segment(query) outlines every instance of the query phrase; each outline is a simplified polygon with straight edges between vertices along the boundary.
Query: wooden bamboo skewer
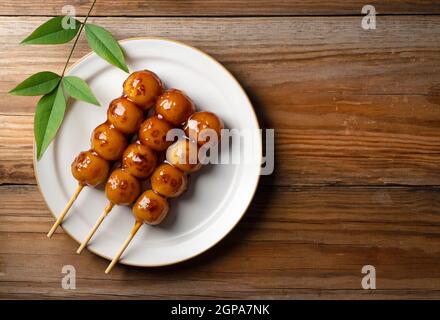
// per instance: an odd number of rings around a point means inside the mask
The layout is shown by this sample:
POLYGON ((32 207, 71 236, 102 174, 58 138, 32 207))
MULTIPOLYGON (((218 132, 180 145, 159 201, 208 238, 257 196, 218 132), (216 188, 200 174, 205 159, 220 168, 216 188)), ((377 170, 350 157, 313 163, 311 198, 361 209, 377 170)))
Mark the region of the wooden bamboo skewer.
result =
POLYGON ((121 256, 130 243, 133 238, 139 229, 141 227, 142 223, 141 221, 136 221, 135 225, 131 232, 129 236, 121 247, 118 252, 113 259, 105 271, 106 275, 107 274, 111 271, 114 266, 118 261, 121 256))
POLYGON ((80 193, 84 186, 85 185, 80 183, 77 188, 73 195, 71 197, 64 209, 61 213, 60 215, 55 222, 50 230, 47 235, 48 238, 51 238, 53 234, 61 223, 76 199, 80 193))
POLYGON ((110 202, 105 208, 102 213, 101 215, 86 238, 81 244, 77 251, 77 254, 80 254, 85 247, 86 247, 88 243, 91 239, 105 218, 110 212, 113 209, 114 205, 114 204, 110 202))

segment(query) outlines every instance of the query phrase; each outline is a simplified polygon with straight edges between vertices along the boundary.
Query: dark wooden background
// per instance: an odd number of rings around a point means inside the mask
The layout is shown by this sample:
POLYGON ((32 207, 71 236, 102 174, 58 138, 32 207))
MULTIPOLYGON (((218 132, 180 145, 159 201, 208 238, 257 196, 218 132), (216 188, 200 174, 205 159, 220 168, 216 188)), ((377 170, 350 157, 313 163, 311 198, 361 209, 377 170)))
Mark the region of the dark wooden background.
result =
MULTIPOLYGON (((376 30, 362 30, 361 25, 363 1, 261 1, 98 1, 90 20, 111 30, 118 39, 140 36, 158 36, 180 40, 204 50, 225 65, 240 81, 252 100, 261 124, 276 130, 276 170, 272 176, 263 177, 252 205, 239 225, 217 246, 195 259, 170 267, 151 269, 118 266, 109 276, 102 273, 108 262, 88 252, 76 256, 77 243, 60 229, 50 241, 45 235, 54 221, 37 189, 32 166, 33 114, 37 98, 8 96, 7 91, 29 75, 44 69, 61 72, 71 46, 19 46, 19 41, 50 16, 60 14, 62 5, 73 4, 81 16, 87 12, 92 1, 23 1, 1 0, 0 9, 0 298, 349 298, 440 298, 440 4, 436 1, 369 1, 379 13, 376 30), (361 267, 367 264, 375 265, 377 273, 377 290, 361 289, 361 267), (77 290, 61 289, 62 265, 73 264, 77 271, 77 290)), ((71 62, 88 52, 83 36, 71 62)))

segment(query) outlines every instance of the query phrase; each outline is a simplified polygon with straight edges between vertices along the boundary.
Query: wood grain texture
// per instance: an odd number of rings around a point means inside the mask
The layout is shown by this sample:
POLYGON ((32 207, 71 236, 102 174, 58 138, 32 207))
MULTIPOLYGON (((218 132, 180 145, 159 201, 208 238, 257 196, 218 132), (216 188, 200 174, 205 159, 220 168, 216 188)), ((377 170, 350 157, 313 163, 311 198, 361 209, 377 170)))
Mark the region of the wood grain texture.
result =
MULTIPOLYGON (((419 105, 426 108, 438 105, 440 100, 438 52, 440 48, 440 16, 389 16, 378 18, 378 30, 366 31, 361 28, 361 17, 288 18, 142 18, 130 19, 129 25, 126 18, 94 18, 90 20, 111 30, 118 39, 145 36, 173 38, 195 46, 207 52, 224 64, 244 85, 258 107, 269 104, 273 106, 267 113, 267 124, 274 124, 273 117, 289 114, 296 107, 313 109, 319 106, 321 112, 337 111, 335 107, 363 109, 369 105, 384 110, 406 104, 408 113, 419 105), (364 101, 365 96, 373 101, 364 101)), ((5 94, 24 78, 44 68, 56 72, 61 72, 71 45, 53 46, 23 46, 18 43, 47 18, 27 17, 1 17, 0 22, 0 62, 4 76, 0 82, 0 112, 11 110, 9 104, 14 103, 14 112, 32 112, 36 99, 23 97, 10 98, 5 94)), ((74 53, 73 62, 88 52, 86 41, 82 39, 74 53)), ((285 121, 277 125, 286 127, 296 118, 284 117, 285 121)))
MULTIPOLYGON (((365 1, 359 0, 328 1, 310 0, 286 0, 278 1, 256 0, 192 0, 188 1, 174 0, 156 0, 152 1, 138 0, 128 0, 110 1, 98 0, 92 15, 101 16, 257 16, 315 15, 332 15, 361 14, 362 7, 366 4, 374 5, 379 14, 427 14, 440 13, 440 6, 437 1, 395 0, 382 1, 378 0, 365 1)), ((3 0, 0 9, 0 15, 60 15, 62 7, 67 4, 75 6, 77 15, 86 15, 93 1, 89 0, 78 1, 54 0, 42 2, 27 0, 16 1, 12 0, 3 0)))
MULTIPOLYGON (((306 134, 301 130, 281 128, 276 127, 275 154, 276 169, 273 175, 263 181, 265 185, 288 186, 315 185, 393 185, 397 184, 408 185, 439 185, 440 177, 440 170, 438 166, 440 158, 440 132, 436 136, 433 128, 433 137, 426 137, 418 133, 413 135, 392 133, 372 134, 358 130, 355 135, 335 133, 320 133, 306 134)), ((33 115, 27 114, 18 115, 0 114, 0 184, 36 184, 32 163, 33 139, 33 115)))
POLYGON ((33 115, 28 115, 16 116, 0 115, 0 184, 10 183, 21 184, 32 184, 36 183, 33 171, 33 166, 32 162, 33 154, 33 115))
MULTIPOLYGON (((42 3, 4 0, 0 8, 0 154, 0 298, 96 298, 100 299, 197 298, 440 298, 440 16, 378 16, 376 31, 364 31, 360 26, 361 16, 307 17, 288 17, 296 15, 358 15, 363 4, 354 0, 325 2, 317 1, 202 1, 160 1, 138 1, 98 2, 92 21, 111 30, 118 39, 142 36, 174 38, 202 49, 224 64, 237 78, 250 96, 262 127, 275 128, 276 168, 274 174, 262 178, 254 201, 241 222, 221 243, 195 259, 170 267, 150 269, 119 266, 109 275, 102 273, 108 262, 88 252, 76 256, 77 244, 60 229, 51 241, 45 237, 53 219, 37 189, 32 167, 33 113, 37 98, 7 96, 7 91, 29 75, 45 69, 60 73, 71 46, 19 46, 18 42, 48 17, 18 17, 14 15, 55 15, 67 1, 57 0, 42 3), (361 290, 361 267, 372 263, 377 269, 377 291, 361 290), (68 291, 61 288, 62 266, 72 264, 77 269, 77 290, 68 291), (122 15, 139 16, 135 18, 113 17, 122 15), (171 18, 140 17, 165 15, 171 18)), ((395 1, 375 3, 379 13, 440 13, 439 4, 433 1, 395 1)), ((89 51, 82 38, 71 61, 76 60, 89 51)), ((84 14, 91 1, 76 1, 78 14, 84 14)))
POLYGON ((250 209, 236 229, 218 245, 203 255, 182 264, 165 268, 147 269, 119 266, 109 275, 103 274, 107 261, 87 252, 79 256, 74 252, 78 244, 60 230, 49 240, 45 234, 53 221, 35 186, 2 186, 0 192, 0 297, 57 298, 201 298, 406 298, 413 297, 440 298, 440 254, 440 188, 403 187, 383 188, 372 187, 272 188, 261 186, 250 209), (377 291, 361 290, 361 267, 367 264, 375 265, 377 272, 377 291), (61 288, 62 266, 68 264, 75 266, 77 271, 77 289, 69 291, 61 288), (27 264, 32 260, 32 268, 27 264))
MULTIPOLYGON (((379 29, 368 33, 359 27, 359 18, 231 18, 189 19, 137 18, 127 26, 122 18, 95 18, 94 21, 114 31, 118 39, 143 35, 164 36, 181 40, 204 50, 219 60, 236 76, 250 96, 262 126, 276 129, 276 171, 270 183, 285 186, 323 184, 359 185, 363 184, 380 185, 394 184, 407 185, 440 185, 440 141, 439 137, 440 113, 440 18, 436 17, 381 17, 379 29), (219 44, 219 33, 223 39, 219 44)), ((29 47, 16 44, 44 18, 1 18, 0 23, 0 38, 5 42, 0 51, 0 63, 5 76, 0 79, 0 111, 5 123, 23 121, 25 128, 30 129, 31 117, 37 98, 11 97, 5 93, 22 79, 43 68, 54 71, 61 70, 68 52, 69 46, 29 47), (35 55, 36 51, 45 51, 40 55, 35 55)), ((5 173, 0 176, 3 183, 34 183, 30 156, 32 141, 31 134, 19 135, 20 125, 16 122, 3 139, 5 149, 16 139, 21 140, 14 153, 2 152, 0 158, 4 157, 0 168, 5 173), (22 159, 18 164, 13 161, 14 155, 22 159)), ((88 51, 84 40, 80 42, 74 61, 88 51)))

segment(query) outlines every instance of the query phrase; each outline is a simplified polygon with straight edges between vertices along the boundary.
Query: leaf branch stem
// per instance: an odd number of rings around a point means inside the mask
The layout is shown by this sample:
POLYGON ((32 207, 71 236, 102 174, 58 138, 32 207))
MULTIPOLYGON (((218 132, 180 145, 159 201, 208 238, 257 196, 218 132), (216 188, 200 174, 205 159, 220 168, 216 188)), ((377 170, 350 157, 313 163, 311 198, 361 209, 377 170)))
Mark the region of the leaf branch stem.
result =
POLYGON ((84 20, 85 21, 81 23, 81 26, 72 47, 61 75, 60 80, 62 79, 66 71, 68 65, 73 54, 73 52, 76 46, 83 29, 95 4, 97 0, 94 0, 84 20))

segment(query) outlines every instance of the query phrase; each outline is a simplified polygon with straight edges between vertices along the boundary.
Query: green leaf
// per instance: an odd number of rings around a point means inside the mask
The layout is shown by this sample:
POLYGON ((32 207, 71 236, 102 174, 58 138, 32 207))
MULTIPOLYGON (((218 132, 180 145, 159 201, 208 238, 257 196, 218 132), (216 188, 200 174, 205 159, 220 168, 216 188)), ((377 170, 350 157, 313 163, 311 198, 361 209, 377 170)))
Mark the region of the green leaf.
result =
POLYGON ((128 73, 129 71, 125 61, 123 53, 117 41, 113 37, 110 32, 103 28, 99 26, 87 23, 85 26, 86 37, 89 45, 98 55, 110 63, 128 73))
POLYGON ((46 71, 34 74, 22 82, 13 89, 8 92, 13 95, 30 96, 35 96, 42 95, 46 94, 50 92, 56 87, 60 80, 60 76, 52 72, 46 71))
POLYGON ((100 106, 100 104, 94 95, 86 82, 78 77, 74 76, 67 76, 62 79, 64 89, 67 94, 76 99, 84 101, 95 105, 100 106))
POLYGON ((80 28, 81 23, 77 20, 73 18, 65 16, 58 16, 60 17, 55 17, 49 20, 40 26, 30 35, 21 42, 21 44, 61 44, 66 43, 73 39, 78 32, 80 28), (71 19, 66 26, 63 26, 63 19, 71 19), (71 25, 73 21, 73 29, 71 25))
POLYGON ((43 154, 55 136, 63 120, 66 107, 66 102, 63 90, 60 84, 57 88, 48 94, 44 95, 38 102, 35 114, 34 123, 34 131, 37 148, 37 159, 40 160, 43 154))

